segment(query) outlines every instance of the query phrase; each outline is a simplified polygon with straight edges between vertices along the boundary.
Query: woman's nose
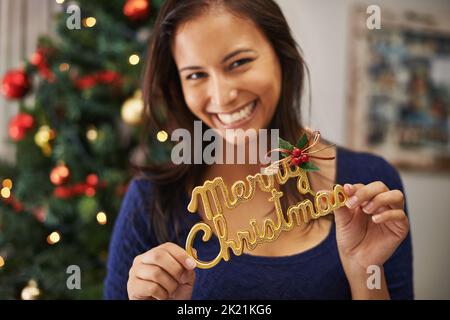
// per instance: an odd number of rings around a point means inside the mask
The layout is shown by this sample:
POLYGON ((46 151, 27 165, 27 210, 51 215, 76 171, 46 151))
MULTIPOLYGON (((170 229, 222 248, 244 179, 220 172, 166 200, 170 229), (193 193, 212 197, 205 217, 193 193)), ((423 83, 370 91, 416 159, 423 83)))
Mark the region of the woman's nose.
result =
POLYGON ((226 107, 231 105, 233 101, 237 98, 237 89, 233 88, 232 83, 230 83, 225 79, 218 77, 214 77, 216 78, 212 78, 210 86, 211 94, 210 94, 213 105, 217 107, 226 107))

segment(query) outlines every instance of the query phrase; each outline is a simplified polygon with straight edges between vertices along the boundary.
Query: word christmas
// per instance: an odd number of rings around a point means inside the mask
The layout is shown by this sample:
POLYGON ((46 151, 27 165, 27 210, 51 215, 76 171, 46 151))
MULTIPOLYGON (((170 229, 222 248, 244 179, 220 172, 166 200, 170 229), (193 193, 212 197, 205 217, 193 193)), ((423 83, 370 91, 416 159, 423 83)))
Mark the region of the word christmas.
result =
POLYGON ((206 262, 199 260, 193 248, 194 239, 199 231, 203 231, 202 241, 206 242, 210 240, 212 235, 212 228, 206 222, 199 222, 192 227, 186 241, 186 252, 195 259, 199 268, 206 269, 214 267, 222 260, 228 261, 230 257, 229 248, 238 256, 243 253, 244 246, 249 250, 254 250, 258 244, 275 241, 282 231, 290 231, 296 226, 324 216, 343 206, 347 198, 341 185, 336 184, 331 192, 323 191, 314 193, 311 189, 306 171, 300 166, 292 166, 292 156, 289 161, 280 162, 280 169, 274 174, 259 174, 246 176, 247 184, 241 180, 234 183, 231 188, 231 197, 222 177, 216 177, 213 181, 207 180, 203 185, 193 188, 191 201, 188 205, 188 212, 195 213, 198 209, 198 205, 201 200, 205 212, 205 216, 212 224, 220 244, 220 251, 214 260, 206 262), (223 207, 219 200, 219 194, 221 195, 225 205, 230 210, 235 208, 241 203, 249 201, 254 197, 257 184, 261 191, 271 194, 267 201, 273 202, 276 215, 275 221, 270 218, 264 220, 261 228, 257 224, 256 219, 250 219, 248 230, 240 230, 236 232, 237 240, 229 238, 227 222, 223 214, 223 207), (311 194, 314 198, 314 204, 311 200, 306 199, 299 203, 289 206, 285 216, 282 210, 280 199, 284 194, 274 187, 275 178, 280 185, 285 184, 289 179, 297 177, 297 189, 302 195, 311 194), (209 199, 213 200, 213 206, 209 199))

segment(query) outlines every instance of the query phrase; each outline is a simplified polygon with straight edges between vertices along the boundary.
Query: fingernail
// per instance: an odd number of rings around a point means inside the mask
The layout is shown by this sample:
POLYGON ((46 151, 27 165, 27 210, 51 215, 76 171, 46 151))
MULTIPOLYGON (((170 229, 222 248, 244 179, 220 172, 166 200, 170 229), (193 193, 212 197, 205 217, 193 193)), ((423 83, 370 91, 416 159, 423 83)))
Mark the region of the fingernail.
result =
POLYGON ((190 269, 194 269, 196 266, 196 262, 191 258, 187 258, 186 261, 186 266, 190 269))
POLYGON ((344 188, 346 188, 350 191, 352 191, 352 185, 350 184, 346 184, 345 183, 344 188))
POLYGON ((374 205, 373 202, 369 202, 367 205, 362 208, 362 210, 366 213, 371 213, 373 210, 374 205))
POLYGON ((374 215, 373 214, 372 219, 374 222, 379 222, 380 220, 380 219, 379 215, 374 215))
POLYGON ((348 208, 352 208, 357 204, 358 200, 359 199, 355 196, 352 196, 351 198, 347 200, 346 205, 348 208))

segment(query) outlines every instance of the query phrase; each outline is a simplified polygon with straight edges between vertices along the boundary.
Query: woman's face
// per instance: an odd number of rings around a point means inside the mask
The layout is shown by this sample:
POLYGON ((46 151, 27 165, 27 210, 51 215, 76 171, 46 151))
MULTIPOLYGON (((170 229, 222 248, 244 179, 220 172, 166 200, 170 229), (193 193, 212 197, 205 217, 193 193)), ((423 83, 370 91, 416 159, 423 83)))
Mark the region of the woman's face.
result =
POLYGON ((273 48, 263 34, 250 19, 243 19, 236 16, 223 9, 213 9, 181 25, 177 29, 172 46, 172 53, 179 72, 185 101, 191 112, 210 127, 215 129, 225 138, 225 129, 256 129, 267 128, 274 114, 280 96, 281 86, 281 69, 279 61, 273 48))

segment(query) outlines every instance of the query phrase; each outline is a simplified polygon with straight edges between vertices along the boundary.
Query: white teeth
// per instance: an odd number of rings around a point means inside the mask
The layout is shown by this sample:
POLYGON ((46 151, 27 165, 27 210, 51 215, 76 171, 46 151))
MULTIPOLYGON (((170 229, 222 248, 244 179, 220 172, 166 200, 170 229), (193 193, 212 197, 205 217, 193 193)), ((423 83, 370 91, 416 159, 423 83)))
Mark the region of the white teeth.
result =
POLYGON ((218 118, 225 124, 231 124, 235 122, 241 121, 241 120, 250 116, 254 109, 256 105, 256 101, 253 101, 253 102, 249 104, 237 111, 230 114, 231 113, 221 113, 217 114, 218 118))

